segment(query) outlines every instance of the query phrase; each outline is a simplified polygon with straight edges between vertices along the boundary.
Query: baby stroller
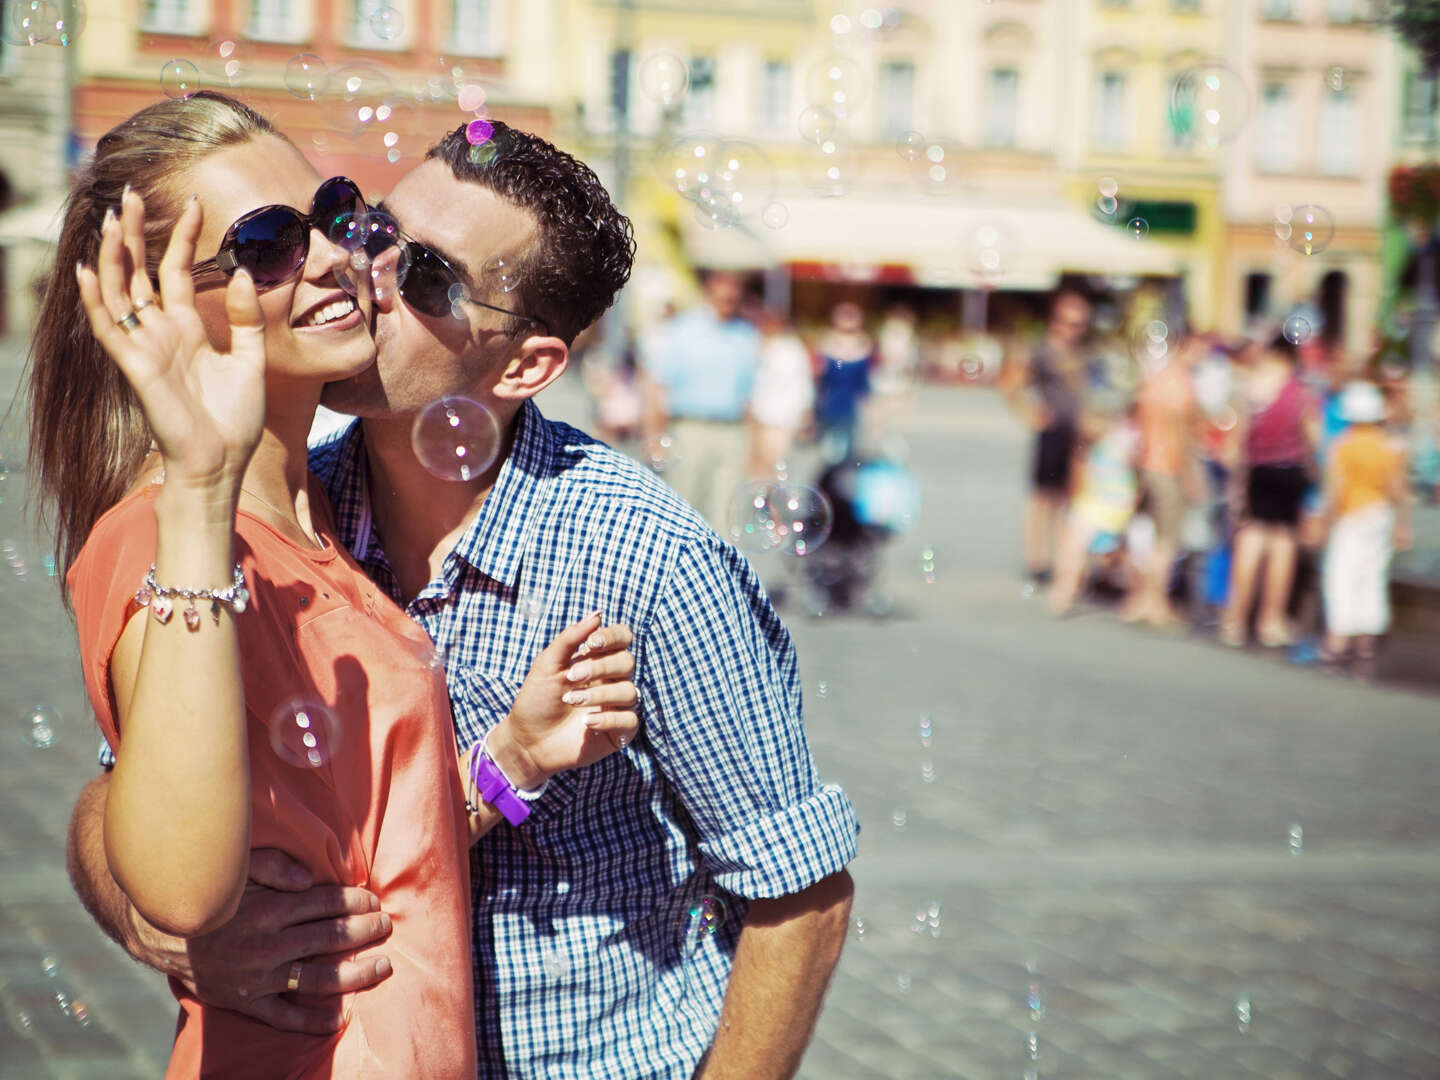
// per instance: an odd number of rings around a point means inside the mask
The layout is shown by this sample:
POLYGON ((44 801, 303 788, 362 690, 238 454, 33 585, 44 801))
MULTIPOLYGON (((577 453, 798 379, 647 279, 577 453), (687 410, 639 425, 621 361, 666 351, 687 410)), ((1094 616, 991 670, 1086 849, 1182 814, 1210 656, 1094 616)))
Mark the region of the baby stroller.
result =
POLYGON ((873 615, 889 614, 890 602, 878 585, 883 544, 893 536, 911 527, 919 504, 919 486, 909 468, 888 459, 871 460, 849 460, 829 466, 820 474, 816 486, 832 503, 833 521, 828 541, 805 558, 803 566, 817 613, 862 609, 873 615))

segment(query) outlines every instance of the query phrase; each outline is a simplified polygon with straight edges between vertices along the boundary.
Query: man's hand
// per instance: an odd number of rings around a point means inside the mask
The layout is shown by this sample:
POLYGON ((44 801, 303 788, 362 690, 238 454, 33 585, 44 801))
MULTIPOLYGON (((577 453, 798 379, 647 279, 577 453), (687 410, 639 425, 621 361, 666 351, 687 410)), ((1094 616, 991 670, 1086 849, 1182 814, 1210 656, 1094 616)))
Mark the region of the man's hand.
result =
POLYGON ((378 897, 361 888, 314 884, 306 869, 281 850, 259 849, 251 851, 247 887, 235 917, 216 931, 187 941, 164 933, 143 920, 110 874, 101 835, 110 775, 104 772, 85 785, 74 809, 69 839, 68 864, 78 897, 104 932, 141 963, 178 980, 205 1003, 244 1013, 279 1029, 324 1034, 337 1030, 341 1020, 339 994, 371 986, 390 975, 389 959, 377 954, 353 955, 389 934, 390 918, 379 911, 378 897), (286 993, 292 964, 299 963, 299 993, 286 993))

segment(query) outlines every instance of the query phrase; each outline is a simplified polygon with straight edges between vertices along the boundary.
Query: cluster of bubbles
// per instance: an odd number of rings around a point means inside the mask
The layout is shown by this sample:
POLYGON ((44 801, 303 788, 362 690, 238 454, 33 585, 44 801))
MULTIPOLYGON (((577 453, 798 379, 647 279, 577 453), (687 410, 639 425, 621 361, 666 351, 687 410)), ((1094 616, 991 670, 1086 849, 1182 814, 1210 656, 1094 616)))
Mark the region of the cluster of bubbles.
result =
POLYGON ((22 0, 4 5, 3 21, 0 21, 0 35, 6 44, 25 47, 47 45, 65 48, 72 45, 87 23, 87 10, 82 0, 22 0))
POLYGON ((418 461, 432 475, 440 479, 462 482, 478 477, 495 462, 499 454, 501 439, 499 423, 491 411, 483 404, 461 396, 453 395, 440 398, 422 409, 412 425, 411 444, 418 461))
POLYGON ((1136 336, 1134 352, 1135 359, 1142 370, 1148 374, 1152 374, 1164 366, 1170 350, 1169 335, 1171 329, 1165 321, 1157 319, 1149 322, 1139 330, 1136 336))
POLYGON ((1098 195, 1094 204, 1094 215, 1101 221, 1107 224, 1123 224, 1128 234, 1136 240, 1148 237, 1150 230, 1150 223, 1143 217, 1130 214, 1120 198, 1118 181, 1113 177, 1106 176, 1098 181, 1098 195))
MULTIPOLYGON (((92 1023, 92 1018, 88 1007, 84 1001, 72 995, 70 988, 64 983, 62 967, 55 955, 46 953, 40 960, 40 969, 46 984, 45 997, 66 1023, 82 1029, 88 1029, 92 1023)), ((20 1007, 16 1011, 13 1017, 21 1035, 28 1035, 46 1026, 42 1018, 28 1008, 20 1007)))
POLYGON ((1241 1034, 1249 1034, 1252 1024, 1252 1003, 1249 994, 1242 994, 1235 999, 1235 1013, 1237 1029, 1241 1034))
POLYGON ((25 711, 20 721, 20 734, 24 743, 31 748, 43 750, 51 748, 55 744, 61 722, 59 712, 44 704, 34 706, 25 711))
POLYGON ((1293 857, 1302 854, 1304 834, 1302 826, 1298 823, 1292 823, 1287 830, 1288 851, 1293 857))
POLYGON ((18 547, 13 541, 7 540, 0 544, 0 551, 17 579, 23 583, 29 580, 29 567, 18 547))
POLYGON ((929 937, 936 939, 941 938, 942 926, 942 903, 938 900, 933 900, 917 908, 911 926, 911 933, 917 935, 924 935, 928 933, 929 937))
POLYGON ((912 166, 912 175, 920 190, 931 196, 944 196, 953 194, 958 190, 960 179, 960 155, 958 147, 942 141, 932 139, 917 131, 904 132, 897 140, 896 149, 900 157, 912 166))
POLYGON ((775 482, 752 482, 742 485, 731 500, 728 527, 732 541, 742 550, 752 553, 778 551, 799 556, 811 554, 821 546, 828 537, 834 520, 834 512, 829 498, 817 488, 807 485, 779 481, 775 482))
POLYGON ((696 220, 708 229, 730 228, 757 217, 771 227, 782 227, 788 220, 788 208, 773 202, 779 176, 771 160, 758 146, 743 140, 722 138, 708 132, 698 131, 682 135, 662 148, 657 157, 657 171, 665 185, 693 205, 696 220))
POLYGON ((298 768, 319 768, 332 760, 341 740, 341 727, 338 717, 329 707, 317 701, 294 699, 276 709, 269 719, 269 732, 272 748, 282 760, 298 768))
POLYGON ((936 579, 935 553, 933 547, 924 547, 921 552, 920 558, 921 562, 921 571, 923 579, 926 584, 934 584, 936 579))

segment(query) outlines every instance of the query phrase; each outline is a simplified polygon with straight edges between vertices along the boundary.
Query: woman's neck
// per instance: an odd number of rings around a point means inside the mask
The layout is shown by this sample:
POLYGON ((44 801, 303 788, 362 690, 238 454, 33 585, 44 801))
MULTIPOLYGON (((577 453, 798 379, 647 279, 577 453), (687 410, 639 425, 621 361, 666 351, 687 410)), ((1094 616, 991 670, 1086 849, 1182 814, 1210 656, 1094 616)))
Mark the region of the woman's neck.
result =
POLYGON ((309 501, 307 440, 319 396, 319 386, 312 390, 288 382, 284 387, 267 383, 267 407, 265 425, 242 482, 241 507, 275 524, 294 538, 321 547, 315 528, 309 501))

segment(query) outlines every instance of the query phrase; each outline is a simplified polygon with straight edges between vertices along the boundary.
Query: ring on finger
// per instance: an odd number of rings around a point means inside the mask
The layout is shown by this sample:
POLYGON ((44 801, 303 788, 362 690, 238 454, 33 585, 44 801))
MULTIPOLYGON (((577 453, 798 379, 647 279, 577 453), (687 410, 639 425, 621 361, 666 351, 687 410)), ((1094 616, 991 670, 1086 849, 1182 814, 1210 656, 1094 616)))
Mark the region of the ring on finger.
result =
POLYGON ((133 313, 138 315, 138 313, 147 307, 155 304, 155 300, 151 298, 140 301, 135 304, 133 309, 133 313))
POLYGON ((116 324, 127 333, 130 333, 141 325, 140 321, 134 309, 119 318, 116 324))
POLYGON ((302 969, 299 962, 293 962, 289 969, 286 988, 288 992, 293 992, 298 991, 300 986, 302 969))

